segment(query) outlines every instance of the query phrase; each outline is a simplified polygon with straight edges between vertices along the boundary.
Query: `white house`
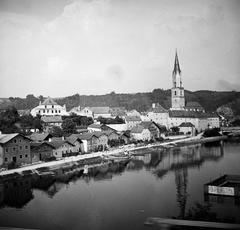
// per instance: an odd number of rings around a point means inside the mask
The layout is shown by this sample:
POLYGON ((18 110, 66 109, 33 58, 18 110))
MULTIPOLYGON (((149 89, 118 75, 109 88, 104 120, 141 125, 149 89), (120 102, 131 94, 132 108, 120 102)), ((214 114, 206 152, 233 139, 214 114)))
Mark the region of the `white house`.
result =
POLYGON ((134 140, 138 140, 147 141, 145 140, 149 141, 150 140, 152 136, 150 130, 141 125, 136 125, 138 126, 133 127, 131 131, 131 135, 134 140))
POLYGON ((39 102, 39 105, 31 110, 31 115, 35 117, 36 116, 39 114, 39 115, 44 116, 67 116, 69 115, 67 111, 66 112, 66 107, 65 105, 63 106, 57 104, 52 98, 48 97, 49 98, 45 99, 43 103, 39 102))

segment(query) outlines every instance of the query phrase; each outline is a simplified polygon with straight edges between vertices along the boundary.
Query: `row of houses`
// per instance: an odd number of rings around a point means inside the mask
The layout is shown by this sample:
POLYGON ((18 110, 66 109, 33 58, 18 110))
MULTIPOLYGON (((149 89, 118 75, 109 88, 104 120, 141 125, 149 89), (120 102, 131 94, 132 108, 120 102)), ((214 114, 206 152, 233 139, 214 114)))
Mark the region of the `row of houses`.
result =
POLYGON ((131 141, 143 141, 158 140, 161 136, 161 129, 155 122, 147 121, 138 124, 126 133, 126 129, 122 130, 115 126, 111 127, 113 125, 93 124, 88 127, 86 132, 76 134, 72 134, 66 137, 54 137, 49 133, 32 133, 31 135, 27 136, 17 133, 9 134, 0 134, 0 166, 5 167, 11 163, 13 163, 17 165, 26 164, 54 159, 60 159, 64 157, 81 154, 85 154, 90 152, 106 150, 114 144, 116 145, 123 144, 127 144, 131 141))

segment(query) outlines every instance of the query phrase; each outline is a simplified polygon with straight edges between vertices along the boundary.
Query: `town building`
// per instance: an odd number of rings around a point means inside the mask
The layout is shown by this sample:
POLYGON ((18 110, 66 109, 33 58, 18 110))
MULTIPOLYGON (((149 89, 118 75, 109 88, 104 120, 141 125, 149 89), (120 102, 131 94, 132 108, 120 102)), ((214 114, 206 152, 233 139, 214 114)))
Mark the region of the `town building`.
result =
POLYGON ((42 116, 41 119, 43 123, 43 129, 45 132, 49 132, 50 131, 52 127, 56 126, 61 128, 63 121, 61 116, 42 116))
POLYGON ((26 137, 30 138, 33 142, 41 142, 48 141, 46 142, 50 141, 53 136, 49 133, 33 133, 30 135, 26 137))
POLYGON ((179 127, 179 132, 186 134, 188 134, 194 136, 195 134, 195 130, 196 130, 194 125, 190 122, 184 122, 180 124, 179 127))
POLYGON ((47 142, 32 142, 30 143, 31 155, 32 163, 40 161, 45 161, 50 160, 53 156, 53 151, 54 147, 52 145, 47 142))
POLYGON ((151 134, 151 138, 156 140, 156 139, 160 138, 161 133, 160 128, 157 124, 158 123, 156 123, 152 121, 144 121, 140 123, 140 125, 149 130, 151 134))
POLYGON ((93 112, 89 107, 83 107, 83 108, 79 106, 72 108, 69 112, 69 114, 75 114, 79 116, 84 116, 93 118, 94 117, 93 112))
POLYGON ((75 148, 74 144, 73 144, 66 140, 57 140, 55 141, 56 140, 49 142, 50 145, 54 147, 53 152, 53 156, 58 159, 71 155, 76 152, 75 148))
POLYGON ((69 115, 66 110, 66 106, 64 105, 62 106, 57 104, 52 98, 49 97, 45 99, 44 102, 40 103, 42 102, 40 100, 39 105, 31 110, 31 115, 34 117, 38 116, 36 115, 47 116, 67 116, 69 115))
POLYGON ((99 117, 107 118, 111 118, 112 117, 111 114, 110 107, 104 106, 106 107, 89 107, 89 109, 93 112, 93 116, 95 120, 96 119, 99 117))
POLYGON ((133 140, 142 141, 148 141, 152 139, 152 135, 148 128, 145 128, 144 126, 137 124, 139 125, 134 126, 131 131, 131 137, 133 140))
POLYGON ((177 51, 175 55, 174 68, 172 74, 172 78, 171 101, 171 108, 168 110, 164 108, 158 104, 153 104, 152 108, 149 110, 147 115, 151 121, 153 121, 160 125, 164 125, 168 129, 179 126, 183 123, 190 123, 194 125, 195 129, 199 132, 201 132, 211 127, 212 128, 216 127, 217 128, 220 126, 219 121, 219 116, 215 113, 207 113, 203 107, 197 102, 190 101, 185 104, 185 100, 183 83, 182 78, 182 73, 179 62, 177 53, 177 51))
POLYGON ((127 126, 127 129, 130 130, 135 126, 143 121, 141 120, 140 116, 126 116, 125 118, 125 122, 127 126))
POLYGON ((0 166, 7 166, 8 164, 13 162, 16 165, 31 163, 30 146, 31 139, 28 138, 18 133, 14 133, 10 134, 0 134, 0 166))

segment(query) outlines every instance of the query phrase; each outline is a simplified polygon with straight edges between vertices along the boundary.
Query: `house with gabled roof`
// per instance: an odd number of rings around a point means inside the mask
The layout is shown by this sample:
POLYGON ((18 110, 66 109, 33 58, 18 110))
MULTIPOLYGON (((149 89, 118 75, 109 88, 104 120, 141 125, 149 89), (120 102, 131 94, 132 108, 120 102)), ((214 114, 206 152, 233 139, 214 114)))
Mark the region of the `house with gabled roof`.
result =
POLYGON ((139 124, 148 129, 149 129, 149 130, 151 133, 153 139, 155 139, 159 138, 161 133, 159 125, 153 121, 144 121, 139 124))
POLYGON ((125 118, 125 122, 127 126, 127 129, 130 130, 135 126, 143 121, 141 120, 140 116, 126 116, 125 118))
POLYGON ((47 133, 33 133, 27 136, 29 138, 34 142, 39 142, 48 141, 52 138, 52 134, 45 132, 47 133))
POLYGON ((190 122, 185 122, 181 123, 178 127, 179 127, 179 132, 181 132, 185 134, 194 135, 195 135, 195 130, 196 130, 194 125, 190 122))
POLYGON ((53 157, 53 153, 54 147, 53 145, 49 144, 49 142, 31 142, 30 145, 31 155, 32 163, 40 161, 47 161, 47 160, 52 158, 53 157))
POLYGON ((27 163, 31 163, 30 146, 31 139, 28 138, 21 134, 17 133, 14 133, 10 134, 0 134, 0 167, 5 166, 12 162, 17 165, 25 164, 27 163))
POLYGON ((53 152, 53 156, 57 158, 58 159, 62 158, 63 157, 70 156, 75 153, 75 148, 74 144, 73 144, 70 142, 66 140, 55 140, 57 141, 53 141, 49 142, 50 145, 54 147, 53 152))
POLYGON ((143 141, 148 141, 152 139, 152 137, 151 133, 148 128, 145 127, 139 124, 135 126, 131 129, 131 138, 138 141, 140 140, 143 141))
POLYGON ((32 109, 31 111, 31 115, 35 117, 35 116, 39 115, 44 116, 67 116, 69 115, 66 110, 66 106, 64 105, 62 106, 56 103, 52 98, 48 97, 42 102, 40 101, 38 106, 32 109))

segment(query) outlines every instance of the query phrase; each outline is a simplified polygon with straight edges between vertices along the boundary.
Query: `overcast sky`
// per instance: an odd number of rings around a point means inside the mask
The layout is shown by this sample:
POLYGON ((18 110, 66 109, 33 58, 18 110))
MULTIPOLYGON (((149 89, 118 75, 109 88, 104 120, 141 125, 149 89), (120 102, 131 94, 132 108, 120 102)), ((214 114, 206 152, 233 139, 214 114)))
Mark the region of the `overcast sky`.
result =
POLYGON ((103 0, 0 0, 0 97, 18 96, 23 97, 29 94, 58 97, 76 94, 104 94, 112 91, 126 93, 151 91, 156 88, 171 88, 171 75, 173 68, 175 51, 177 47, 184 87, 189 90, 209 89, 214 90, 240 90, 240 0, 209 1, 203 0, 103 0))

